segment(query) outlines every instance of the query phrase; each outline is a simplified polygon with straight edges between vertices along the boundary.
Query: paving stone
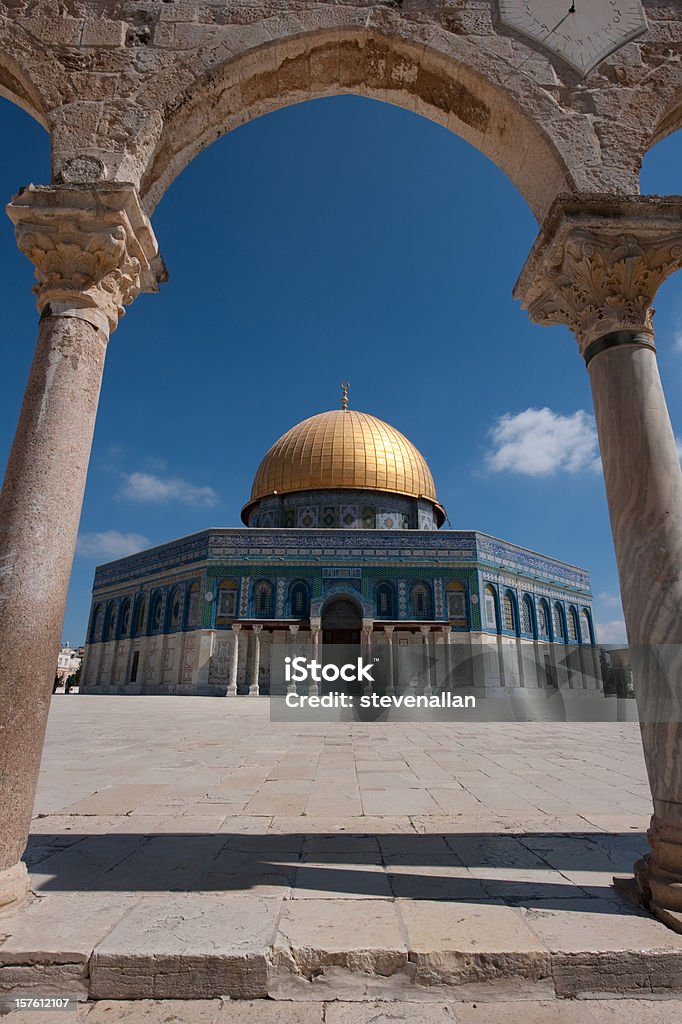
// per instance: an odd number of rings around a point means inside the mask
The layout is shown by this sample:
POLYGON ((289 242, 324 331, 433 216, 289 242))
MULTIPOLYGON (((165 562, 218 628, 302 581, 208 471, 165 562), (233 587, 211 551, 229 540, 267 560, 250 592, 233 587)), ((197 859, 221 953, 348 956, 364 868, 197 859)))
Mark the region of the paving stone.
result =
MULTIPOLYGON (((372 1002, 352 1003, 342 1002, 330 1003, 325 1006, 325 1024, 403 1024, 459 1024, 459 1004, 372 1002)), ((487 1024, 486 1020, 481 1020, 481 1024, 487 1024)))
POLYGON ((526 924, 542 941, 551 952, 572 953, 664 949, 682 951, 682 936, 675 934, 647 913, 637 908, 621 897, 617 904, 606 900, 579 898, 563 901, 558 908, 550 901, 541 902, 520 911, 526 924))
POLYGON ((93 948, 139 901, 139 895, 125 896, 96 893, 55 893, 46 896, 32 899, 29 904, 13 910, 9 909, 0 916, 0 965, 9 965, 86 963, 93 948))
POLYGON ((245 998, 263 997, 266 993, 266 955, 274 940, 279 902, 250 895, 180 894, 174 895, 146 896, 95 948, 91 962, 91 996, 95 998, 125 998, 129 996, 156 998, 210 997, 224 995, 245 998))
POLYGON ((168 790, 168 785, 130 784, 126 785, 110 785, 84 799, 68 805, 65 809, 68 814, 91 814, 96 815, 119 814, 127 814, 131 812, 137 807, 149 801, 151 797, 159 798, 161 794, 168 790))
MULTIPOLYGON (((536 1001, 524 1000, 515 1002, 495 1002, 492 1006, 488 1004, 455 1004, 456 1024, 513 1024, 598 1024, 592 1006, 585 1002, 573 1000, 548 1000, 536 1001)), ((635 1015, 621 1018, 622 1024, 640 1024, 638 1017, 635 1015)))
POLYGON ((407 949, 397 912, 392 902, 381 900, 329 900, 309 899, 293 901, 283 906, 269 973, 268 990, 271 997, 282 999, 366 998, 388 992, 397 994, 412 982, 407 949))
POLYGON ((261 1000, 257 1002, 245 1001, 234 1001, 224 1003, 215 1024, 324 1024, 324 1004, 305 1002, 290 1002, 261 1000))
POLYGON ((389 880, 382 866, 373 864, 349 865, 331 864, 319 861, 308 861, 296 869, 293 897, 297 899, 321 898, 326 899, 356 899, 361 896, 367 899, 389 898, 393 895, 389 880))
POLYGON ((210 1000, 182 1000, 166 1001, 145 999, 132 1002, 101 1000, 92 1006, 86 1018, 87 1024, 164 1024, 214 1024, 221 1019, 222 1002, 218 999, 210 1000))
POLYGON ((559 910, 552 906, 536 906, 522 911, 525 921, 550 949, 556 995, 567 997, 597 993, 671 993, 679 990, 682 973, 682 935, 676 935, 649 915, 632 906, 623 899, 618 904, 608 900, 568 900, 559 910))
POLYGON ((546 946, 524 922, 518 911, 500 904, 473 905, 402 899, 397 902, 398 911, 406 929, 410 958, 416 964, 416 979, 419 984, 431 985, 443 983, 459 985, 510 976, 536 981, 549 977, 549 958, 546 946))

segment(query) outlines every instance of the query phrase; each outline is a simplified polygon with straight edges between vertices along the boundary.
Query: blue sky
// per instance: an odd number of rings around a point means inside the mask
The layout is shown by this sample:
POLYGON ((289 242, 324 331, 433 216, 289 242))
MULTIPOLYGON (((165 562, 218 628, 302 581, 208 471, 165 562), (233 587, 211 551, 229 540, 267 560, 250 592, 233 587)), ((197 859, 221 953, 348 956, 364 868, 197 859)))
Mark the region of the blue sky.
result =
MULTIPOLYGON (((604 639, 622 639, 617 579, 602 478, 596 460, 588 378, 568 330, 533 326, 510 294, 536 233, 536 222, 519 193, 492 163, 448 131, 405 110, 350 96, 289 107, 241 127, 198 156, 167 192, 152 219, 171 277, 158 296, 143 296, 129 309, 110 343, 63 636, 75 644, 84 638, 94 566, 129 551, 212 526, 236 526, 259 461, 278 435, 308 415, 339 405, 339 381, 351 380, 351 405, 393 423, 425 453, 453 528, 479 529, 585 567, 592 573, 596 615, 604 639)), ((35 342, 36 322, 30 263, 17 252, 8 219, 0 222, 4 348, 0 393, 0 462, 6 462, 35 342)), ((8 199, 23 183, 49 181, 48 136, 26 114, 2 100, 0 116, 4 139, 0 192, 8 199)), ((676 433, 682 434, 682 293, 674 277, 658 292, 656 320, 661 370, 676 433)), ((642 192, 681 192, 682 132, 649 153, 642 175, 642 192)))

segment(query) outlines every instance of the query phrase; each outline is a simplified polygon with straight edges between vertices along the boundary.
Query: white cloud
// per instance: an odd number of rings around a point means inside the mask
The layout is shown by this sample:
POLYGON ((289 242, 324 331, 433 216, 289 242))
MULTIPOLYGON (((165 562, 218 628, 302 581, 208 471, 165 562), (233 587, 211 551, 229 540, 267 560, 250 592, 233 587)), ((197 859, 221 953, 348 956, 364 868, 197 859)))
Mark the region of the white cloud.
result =
POLYGON ((570 473, 599 470, 600 464, 594 418, 581 409, 568 416, 557 413, 546 407, 539 409, 530 408, 515 415, 509 413, 500 417, 489 432, 493 447, 485 455, 486 466, 493 472, 507 471, 532 476, 549 476, 560 470, 570 473))
POLYGON ((123 485, 119 493, 121 497, 137 502, 152 503, 163 503, 178 502, 183 504, 199 506, 214 506, 217 502, 217 495, 211 486, 196 486, 178 477, 162 477, 148 472, 135 472, 123 475, 123 485))
POLYGON ((597 599, 604 604, 614 607, 621 607, 621 599, 619 595, 611 592, 601 592, 597 595, 597 599))
POLYGON ((627 642, 625 623, 623 619, 616 619, 610 621, 596 624, 596 636, 598 644, 626 644, 627 642))
POLYGON ((150 542, 145 536, 134 533, 124 533, 114 530, 109 531, 84 533, 78 537, 76 552, 81 556, 98 558, 115 559, 134 553, 149 547, 150 542))
POLYGON ((682 320, 677 325, 674 335, 673 347, 675 352, 682 353, 682 320))
POLYGON ((675 441, 678 456, 682 462, 682 439, 675 437, 675 441))

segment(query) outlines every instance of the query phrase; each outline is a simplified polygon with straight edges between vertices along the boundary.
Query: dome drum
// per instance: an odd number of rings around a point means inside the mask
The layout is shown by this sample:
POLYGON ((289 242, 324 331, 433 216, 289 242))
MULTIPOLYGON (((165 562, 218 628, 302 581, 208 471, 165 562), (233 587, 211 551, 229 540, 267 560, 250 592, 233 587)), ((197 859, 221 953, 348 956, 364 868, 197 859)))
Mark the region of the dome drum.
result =
POLYGON ((243 513, 247 526, 254 528, 345 529, 368 529, 399 530, 412 529, 433 530, 438 528, 440 522, 432 502, 386 492, 338 489, 333 491, 307 491, 281 495, 272 495, 251 503, 243 513))

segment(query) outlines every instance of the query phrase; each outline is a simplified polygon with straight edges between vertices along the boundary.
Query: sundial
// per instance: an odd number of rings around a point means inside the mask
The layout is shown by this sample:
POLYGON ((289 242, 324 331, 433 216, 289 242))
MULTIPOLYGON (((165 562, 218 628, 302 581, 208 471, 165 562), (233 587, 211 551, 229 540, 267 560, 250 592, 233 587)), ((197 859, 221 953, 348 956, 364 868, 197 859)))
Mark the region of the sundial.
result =
POLYGON ((560 57, 584 77, 604 59, 619 48, 646 31, 647 23, 641 0, 546 0, 499 0, 500 18, 502 25, 513 28, 560 57))

